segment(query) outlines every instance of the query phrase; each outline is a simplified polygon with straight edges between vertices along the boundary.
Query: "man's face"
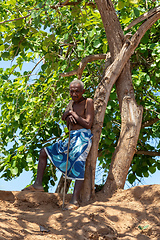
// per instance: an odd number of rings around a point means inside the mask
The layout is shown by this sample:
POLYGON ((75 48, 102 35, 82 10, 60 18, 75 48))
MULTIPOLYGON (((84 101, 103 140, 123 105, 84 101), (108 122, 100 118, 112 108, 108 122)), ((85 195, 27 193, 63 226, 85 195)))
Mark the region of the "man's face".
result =
POLYGON ((84 88, 82 91, 82 88, 80 84, 78 83, 73 83, 75 84, 71 84, 70 87, 70 94, 72 98, 72 99, 74 102, 78 102, 82 100, 81 99, 84 97, 82 96, 85 91, 84 88))

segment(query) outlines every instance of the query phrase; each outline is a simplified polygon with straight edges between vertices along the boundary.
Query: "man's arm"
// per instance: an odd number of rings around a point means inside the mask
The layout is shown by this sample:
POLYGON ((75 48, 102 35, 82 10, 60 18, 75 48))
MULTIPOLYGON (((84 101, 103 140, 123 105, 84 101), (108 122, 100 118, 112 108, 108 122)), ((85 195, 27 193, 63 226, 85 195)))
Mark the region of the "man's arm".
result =
POLYGON ((68 128, 69 124, 76 124, 77 123, 73 116, 72 117, 71 112, 73 101, 71 100, 67 106, 65 111, 62 116, 62 120, 65 121, 66 121, 67 125, 68 128))
POLYGON ((63 121, 67 120, 65 119, 70 115, 69 111, 71 110, 67 110, 67 111, 63 113, 62 118, 63 121))

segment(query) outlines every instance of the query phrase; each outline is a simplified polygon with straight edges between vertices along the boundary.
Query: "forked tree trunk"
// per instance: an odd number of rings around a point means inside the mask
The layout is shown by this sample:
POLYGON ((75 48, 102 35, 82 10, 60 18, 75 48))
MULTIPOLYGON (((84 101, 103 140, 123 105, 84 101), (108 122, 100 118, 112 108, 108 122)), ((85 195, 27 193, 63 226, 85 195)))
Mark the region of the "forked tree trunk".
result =
MULTIPOLYGON (((129 167, 131 163, 135 150, 139 134, 142 118, 142 110, 140 107, 140 116, 137 116, 137 111, 132 111, 132 116, 134 120, 138 119, 138 126, 135 122, 134 131, 133 130, 133 126, 127 125, 127 122, 123 121, 123 129, 128 129, 128 131, 123 130, 124 138, 119 138, 119 143, 113 156, 111 166, 112 166, 109 175, 111 180, 108 179, 105 185, 104 190, 105 193, 109 194, 113 192, 118 188, 123 188, 125 182, 129 167), (137 134, 135 138, 134 136, 134 140, 130 146, 132 154, 131 155, 129 151, 125 152, 126 148, 122 143, 122 140, 128 138, 128 132, 130 132, 129 137, 133 136, 133 132, 137 134), (121 158, 121 167, 125 173, 123 177, 123 174, 119 175, 119 168, 117 162, 121 158), (112 184, 110 188, 109 187, 110 181, 112 184), (122 157, 122 152, 125 153, 122 157)), ((95 120, 93 126, 93 144, 89 155, 86 164, 85 179, 83 192, 82 197, 83 202, 87 201, 95 194, 94 190, 95 172, 96 163, 98 152, 98 148, 105 112, 113 82, 111 84, 103 78, 96 91, 94 99, 95 105, 95 120)), ((123 45, 124 41, 124 35, 122 30, 118 19, 113 5, 110 0, 97 0, 96 3, 99 11, 101 15, 107 38, 110 50, 111 56, 113 62, 120 51, 123 45)), ((135 102, 134 94, 131 76, 130 69, 130 65, 129 60, 122 72, 116 87, 122 90, 117 92, 121 110, 122 101, 127 95, 132 103, 135 102)), ((125 118, 122 116, 123 120, 125 118)))
POLYGON ((130 40, 124 40, 124 36, 114 9, 112 2, 109 0, 96 0, 96 2, 102 18, 106 33, 110 50, 113 63, 106 69, 101 81, 96 90, 94 99, 95 113, 95 117, 93 125, 93 142, 91 150, 86 162, 86 166, 84 186, 82 193, 82 201, 84 202, 89 200, 91 196, 95 194, 94 184, 96 163, 98 152, 98 148, 105 112, 111 90, 114 83, 116 82, 117 93, 120 106, 122 119, 122 124, 120 136, 117 147, 113 155, 108 177, 103 190, 106 194, 110 195, 118 188, 123 188, 130 165, 135 151, 141 126, 143 108, 141 106, 137 106, 135 100, 131 76, 129 59, 147 30, 160 18, 160 8, 156 7, 143 15, 133 23, 130 25, 133 25, 142 20, 147 19, 139 28, 130 40))
MULTIPOLYGON (((141 126, 142 118, 142 114, 143 110, 141 106, 139 108, 135 101, 134 93, 130 69, 130 62, 128 61, 117 81, 116 84, 117 93, 121 112, 121 131, 119 140, 115 151, 113 155, 109 172, 108 177, 103 190, 106 194, 110 194, 114 192, 118 188, 124 188, 124 186, 128 172, 130 166, 134 155, 141 126)), ((118 19, 113 5, 110 0, 97 0, 97 5, 101 15, 105 29, 110 51, 111 55, 111 59, 114 60, 116 56, 120 51, 124 42, 124 37, 123 32, 118 19)))

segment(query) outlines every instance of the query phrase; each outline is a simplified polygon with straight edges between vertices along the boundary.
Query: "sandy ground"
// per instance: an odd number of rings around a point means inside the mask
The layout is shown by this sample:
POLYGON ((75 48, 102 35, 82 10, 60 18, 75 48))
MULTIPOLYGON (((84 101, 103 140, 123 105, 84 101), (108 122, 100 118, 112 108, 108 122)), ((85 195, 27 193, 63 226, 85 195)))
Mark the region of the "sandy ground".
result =
MULTIPOLYGON (((139 186, 126 190, 120 190, 113 195, 112 198, 107 199, 102 193, 98 193, 95 199, 86 206, 82 206, 78 209, 73 211, 63 211, 61 206, 62 204, 62 196, 57 194, 50 193, 18 192, 0 191, 0 240, 10 239, 15 240, 19 239, 34 240, 47 240, 51 239, 80 240, 100 240, 104 239, 109 240, 113 239, 128 240, 136 240, 134 239, 145 240, 149 239, 156 240, 160 240, 160 185, 147 185, 143 186, 139 186)), ((69 201, 71 195, 67 195, 66 201, 69 201)))

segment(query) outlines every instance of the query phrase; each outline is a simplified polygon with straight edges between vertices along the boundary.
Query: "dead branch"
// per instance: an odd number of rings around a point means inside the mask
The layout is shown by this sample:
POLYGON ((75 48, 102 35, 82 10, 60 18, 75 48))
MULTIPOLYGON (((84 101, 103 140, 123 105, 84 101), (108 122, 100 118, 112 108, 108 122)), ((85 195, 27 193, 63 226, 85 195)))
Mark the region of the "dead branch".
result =
POLYGON ((63 73, 60 74, 61 77, 69 77, 67 76, 77 75, 78 79, 81 79, 83 71, 87 64, 87 63, 92 62, 97 60, 106 59, 107 62, 108 60, 110 64, 110 53, 106 53, 108 54, 97 54, 88 56, 82 59, 82 60, 79 65, 78 69, 74 70, 69 72, 63 73))
POLYGON ((136 154, 141 155, 139 154, 143 155, 146 155, 154 157, 155 156, 160 156, 160 152, 152 151, 136 150, 138 151, 134 154, 136 154))
POLYGON ((141 128, 143 128, 148 127, 152 125, 158 121, 160 120, 157 116, 156 118, 152 119, 149 120, 143 123, 142 124, 141 128))
POLYGON ((131 22, 127 27, 125 27, 124 31, 126 31, 140 22, 149 18, 159 12, 160 12, 160 6, 158 6, 152 9, 148 12, 145 13, 131 22))

